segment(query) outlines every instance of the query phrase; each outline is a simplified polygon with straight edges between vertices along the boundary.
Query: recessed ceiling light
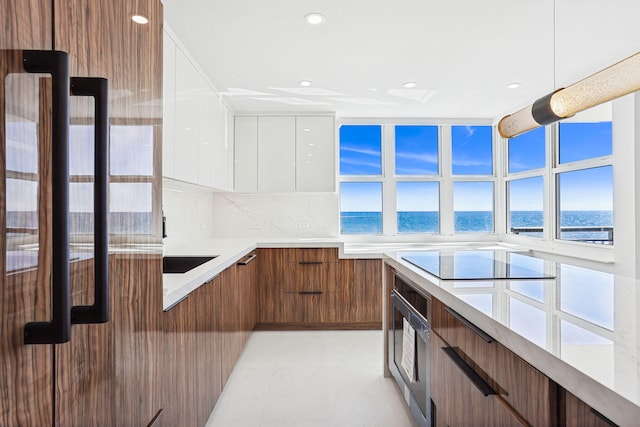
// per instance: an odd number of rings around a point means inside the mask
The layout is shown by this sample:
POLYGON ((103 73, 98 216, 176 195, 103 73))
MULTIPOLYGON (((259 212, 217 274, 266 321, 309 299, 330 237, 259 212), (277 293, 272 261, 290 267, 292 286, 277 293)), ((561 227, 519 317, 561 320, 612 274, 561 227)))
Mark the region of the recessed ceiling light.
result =
POLYGON ((304 18, 307 23, 311 25, 317 25, 321 24, 326 21, 325 20, 325 16, 319 13, 316 12, 312 13, 306 14, 304 18))
POLYGON ((519 83, 515 82, 513 83, 512 83, 508 85, 507 86, 508 89, 514 89, 519 87, 522 85, 519 83))
POLYGON ((150 21, 144 16, 140 15, 133 15, 131 18, 133 22, 137 23, 138 24, 146 24, 150 21))
POLYGON ((406 88, 413 88, 417 86, 417 83, 415 82, 404 82, 402 86, 406 88))
POLYGON ((303 131, 305 132, 309 132, 312 130, 309 128, 304 128, 303 131))
POLYGON ((299 80, 299 85, 304 87, 308 87, 311 86, 312 82, 308 80, 301 80, 300 82, 299 80))

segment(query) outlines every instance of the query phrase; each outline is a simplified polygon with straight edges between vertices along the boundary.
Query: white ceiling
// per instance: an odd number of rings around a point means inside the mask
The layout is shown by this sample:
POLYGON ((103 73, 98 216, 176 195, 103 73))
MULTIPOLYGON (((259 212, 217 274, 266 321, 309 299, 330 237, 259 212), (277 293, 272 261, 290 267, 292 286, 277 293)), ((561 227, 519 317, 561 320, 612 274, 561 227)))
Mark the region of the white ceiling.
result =
POLYGON ((455 118, 475 118, 496 119, 530 103, 557 87, 566 86, 640 50, 640 0, 270 0, 165 0, 165 20, 204 70, 235 112, 278 112, 333 111, 340 117, 455 118), (313 28, 302 19, 310 12, 319 12, 327 16, 324 24, 313 28), (312 86, 304 89, 297 84, 301 80, 312 80, 312 86), (418 82, 414 89, 403 89, 402 82, 418 82), (506 89, 507 84, 521 82, 519 89, 506 89))

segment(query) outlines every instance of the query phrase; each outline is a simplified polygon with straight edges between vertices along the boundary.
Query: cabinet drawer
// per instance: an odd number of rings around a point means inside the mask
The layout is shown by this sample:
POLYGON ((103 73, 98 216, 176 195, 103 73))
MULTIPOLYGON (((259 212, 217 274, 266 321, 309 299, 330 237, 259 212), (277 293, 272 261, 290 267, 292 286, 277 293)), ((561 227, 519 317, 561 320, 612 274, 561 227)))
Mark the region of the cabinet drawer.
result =
POLYGON ((310 261, 306 262, 286 263, 283 275, 283 291, 288 292, 313 291, 332 292, 336 292, 338 286, 337 282, 338 264, 333 262, 310 261))
POLYGON ((303 293, 297 292, 288 292, 283 294, 282 321, 285 322, 300 323, 304 322, 315 323, 324 323, 335 322, 338 320, 335 308, 339 297, 337 293, 328 292, 304 293, 307 291, 300 291, 303 293))
POLYGON ((556 426, 556 419, 553 415, 557 409, 557 389, 555 384, 547 377, 532 366, 471 323, 435 299, 432 303, 433 315, 433 330, 443 338, 447 345, 456 349, 458 353, 486 382, 490 384, 513 409, 533 426, 556 426))
POLYGON ((338 248, 296 248, 294 249, 283 249, 284 262, 338 262, 338 248))
POLYGON ((434 334, 431 343, 432 398, 435 408, 433 413, 435 426, 508 426, 519 427, 523 425, 512 409, 505 405, 501 397, 491 393, 490 388, 479 379, 464 362, 460 362, 452 348, 434 334), (433 384, 439 385, 433 388, 433 384))

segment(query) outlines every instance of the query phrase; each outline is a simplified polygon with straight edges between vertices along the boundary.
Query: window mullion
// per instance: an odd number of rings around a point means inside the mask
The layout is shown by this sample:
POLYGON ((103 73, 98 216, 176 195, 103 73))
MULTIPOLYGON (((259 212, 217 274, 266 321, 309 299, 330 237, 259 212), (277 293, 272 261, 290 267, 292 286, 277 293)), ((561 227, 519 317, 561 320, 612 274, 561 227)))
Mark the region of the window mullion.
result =
POLYGON ((383 125, 382 143, 383 179, 383 187, 382 191, 383 205, 383 235, 397 235, 396 191, 395 166, 395 125, 383 125))
POLYGON ((440 230, 442 235, 449 236, 454 234, 454 217, 453 194, 452 163, 452 141, 451 126, 440 126, 439 139, 439 173, 442 178, 440 192, 440 230))

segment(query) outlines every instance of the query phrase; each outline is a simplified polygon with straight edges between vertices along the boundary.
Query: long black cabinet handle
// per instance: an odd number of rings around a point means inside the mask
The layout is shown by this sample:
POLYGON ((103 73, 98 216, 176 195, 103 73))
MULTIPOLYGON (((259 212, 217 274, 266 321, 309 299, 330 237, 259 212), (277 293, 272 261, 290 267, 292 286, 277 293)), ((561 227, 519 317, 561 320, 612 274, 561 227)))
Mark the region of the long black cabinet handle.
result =
POLYGON ((69 342, 71 333, 70 310, 71 301, 70 294, 69 238, 69 125, 70 121, 69 104, 69 59, 67 53, 58 51, 38 51, 26 50, 22 53, 24 70, 29 73, 44 73, 52 75, 52 135, 51 156, 52 178, 51 186, 53 205, 51 214, 52 226, 52 249, 51 294, 51 322, 30 322, 25 325, 24 334, 24 344, 51 344, 69 342))
POLYGON ((448 307, 445 307, 445 311, 446 311, 453 316, 467 327, 473 331, 478 336, 488 343, 494 342, 494 340, 491 336, 487 334, 471 322, 453 310, 448 307))
POLYGON ((470 366, 468 365, 452 347, 441 347, 443 351, 476 387, 485 397, 491 395, 497 394, 495 390, 470 366))
POLYGON ((244 260, 237 263, 237 264, 241 266, 245 266, 249 264, 251 262, 256 259, 257 255, 256 254, 252 254, 249 256, 244 260))
POLYGON ((71 324, 82 324, 105 323, 109 321, 109 290, 108 257, 108 172, 109 160, 108 89, 108 80, 103 78, 85 77, 71 77, 71 94, 75 96, 91 96, 95 98, 94 155, 94 169, 95 176, 94 187, 94 305, 76 306, 71 307, 71 324))
POLYGON ((299 291, 298 293, 302 295, 319 295, 324 293, 321 291, 299 291))
POLYGON ((302 261, 298 263, 301 265, 316 265, 323 264, 323 262, 321 261, 302 261))

